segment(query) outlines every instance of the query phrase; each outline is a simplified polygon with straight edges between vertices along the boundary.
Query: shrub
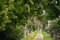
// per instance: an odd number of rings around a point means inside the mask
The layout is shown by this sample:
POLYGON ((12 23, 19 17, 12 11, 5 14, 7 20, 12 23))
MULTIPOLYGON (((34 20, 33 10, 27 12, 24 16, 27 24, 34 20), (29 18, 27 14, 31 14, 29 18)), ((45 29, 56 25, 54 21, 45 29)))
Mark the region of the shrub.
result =
POLYGON ((45 40, 53 40, 47 32, 43 31, 42 33, 44 37, 45 40))
POLYGON ((37 31, 35 31, 33 32, 29 35, 25 37, 22 39, 20 40, 32 40, 37 33, 37 31))

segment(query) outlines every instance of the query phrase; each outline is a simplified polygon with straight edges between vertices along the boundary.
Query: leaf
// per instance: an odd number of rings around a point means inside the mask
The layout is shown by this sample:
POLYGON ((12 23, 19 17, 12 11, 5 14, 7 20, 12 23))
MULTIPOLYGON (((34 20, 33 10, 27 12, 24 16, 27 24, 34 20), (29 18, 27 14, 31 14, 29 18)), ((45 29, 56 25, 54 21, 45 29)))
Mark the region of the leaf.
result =
POLYGON ((29 0, 31 4, 34 4, 33 0, 29 0))
POLYGON ((60 11, 60 6, 55 6, 59 11, 60 11))

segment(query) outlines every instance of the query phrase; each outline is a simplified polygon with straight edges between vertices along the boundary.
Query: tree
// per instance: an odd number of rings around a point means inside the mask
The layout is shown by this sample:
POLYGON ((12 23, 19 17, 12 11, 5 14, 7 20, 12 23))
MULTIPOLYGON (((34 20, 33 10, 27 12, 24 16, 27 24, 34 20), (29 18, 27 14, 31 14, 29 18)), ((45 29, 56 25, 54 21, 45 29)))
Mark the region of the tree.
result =
POLYGON ((48 20, 52 20, 56 18, 60 15, 59 12, 60 14, 59 6, 60 8, 60 2, 59 4, 60 1, 58 0, 50 0, 52 1, 48 0, 43 1, 47 3, 43 3, 44 8, 47 13, 46 12, 46 16, 48 20))
POLYGON ((39 4, 39 0, 37 1, 36 0, 0 0, 0 33, 2 34, 0 35, 2 38, 0 38, 0 40, 20 40, 23 37, 21 36, 23 34, 23 27, 21 25, 25 25, 27 23, 27 19, 30 18, 31 16, 37 16, 37 13, 40 14, 40 12, 39 11, 41 7, 38 7, 39 5, 38 5, 39 4), (2 35, 4 36, 2 37, 2 35), (5 37, 3 38, 3 37, 5 37), (4 34, 4 35, 3 34, 4 34))

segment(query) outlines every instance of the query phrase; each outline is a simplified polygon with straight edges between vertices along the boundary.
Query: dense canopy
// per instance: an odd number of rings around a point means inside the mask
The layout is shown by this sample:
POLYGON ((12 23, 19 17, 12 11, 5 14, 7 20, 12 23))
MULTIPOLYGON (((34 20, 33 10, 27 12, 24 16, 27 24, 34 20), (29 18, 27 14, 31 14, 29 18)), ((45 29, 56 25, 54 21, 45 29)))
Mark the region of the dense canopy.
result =
POLYGON ((9 38, 10 40, 20 40, 21 36, 23 34, 23 26, 25 26, 25 24, 27 24, 27 20, 33 16, 33 17, 36 16, 38 18, 38 20, 42 21, 43 19, 46 19, 46 20, 52 20, 56 18, 60 15, 60 0, 0 0, 0 33, 2 34, 1 36, 3 35, 4 37, 3 39, 1 37, 0 40, 8 40, 9 38), (45 10, 46 13, 45 13, 45 15, 43 15, 43 12, 45 10), (22 25, 24 25, 22 26, 22 25), (4 35, 3 34, 4 34, 4 35), (5 35, 5 36, 4 35, 5 35), (9 36, 8 36, 9 35, 9 36))

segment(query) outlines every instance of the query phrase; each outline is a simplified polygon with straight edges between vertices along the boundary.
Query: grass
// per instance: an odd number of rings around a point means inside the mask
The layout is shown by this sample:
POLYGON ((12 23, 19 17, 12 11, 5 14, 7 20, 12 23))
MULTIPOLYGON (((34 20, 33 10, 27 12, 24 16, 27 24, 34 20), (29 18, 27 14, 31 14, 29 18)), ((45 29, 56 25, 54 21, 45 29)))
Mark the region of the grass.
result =
POLYGON ((31 34, 26 37, 25 37, 22 39, 20 40, 32 40, 37 33, 37 30, 31 33, 31 34))
MULTIPOLYGON (((29 35, 25 37, 22 39, 20 40, 32 40, 35 36, 37 33, 37 31, 32 32, 30 35, 29 35)), ((42 32, 42 33, 44 37, 45 40, 53 40, 53 39, 47 32, 43 31, 42 32)), ((40 38, 37 39, 40 40, 40 38)))
POLYGON ((45 40, 53 40, 53 39, 47 32, 43 31, 42 33, 44 37, 45 40))

